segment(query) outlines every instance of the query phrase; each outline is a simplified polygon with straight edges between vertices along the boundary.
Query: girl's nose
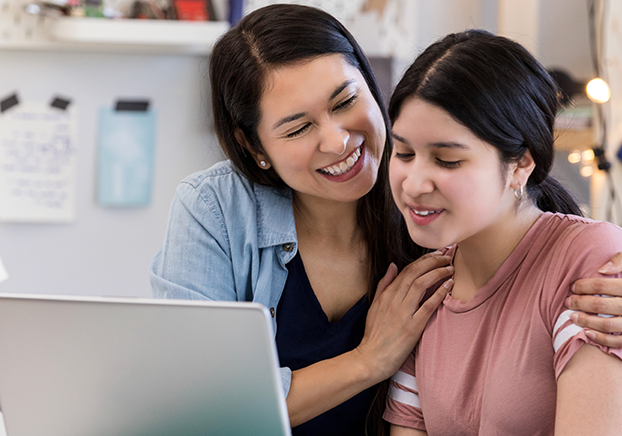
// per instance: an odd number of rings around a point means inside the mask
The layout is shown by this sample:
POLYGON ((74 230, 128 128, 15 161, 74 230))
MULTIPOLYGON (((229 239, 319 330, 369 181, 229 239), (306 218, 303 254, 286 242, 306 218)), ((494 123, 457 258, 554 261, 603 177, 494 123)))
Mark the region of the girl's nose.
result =
POLYGON ((411 170, 406 178, 404 179, 403 186, 404 191, 409 197, 414 198, 424 194, 431 193, 436 188, 433 181, 429 174, 429 170, 422 165, 415 165, 411 166, 411 170))

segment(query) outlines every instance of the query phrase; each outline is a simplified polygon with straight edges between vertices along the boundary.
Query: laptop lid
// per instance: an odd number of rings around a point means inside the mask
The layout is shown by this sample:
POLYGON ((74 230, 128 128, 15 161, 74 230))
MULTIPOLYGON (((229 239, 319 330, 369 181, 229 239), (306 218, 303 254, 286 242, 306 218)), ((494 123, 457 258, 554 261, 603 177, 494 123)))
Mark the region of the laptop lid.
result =
POLYGON ((290 431, 270 317, 265 307, 255 303, 240 303, 166 300, 16 295, 0 295, 0 404, 8 436, 196 436, 201 435, 272 436, 289 435, 290 431))

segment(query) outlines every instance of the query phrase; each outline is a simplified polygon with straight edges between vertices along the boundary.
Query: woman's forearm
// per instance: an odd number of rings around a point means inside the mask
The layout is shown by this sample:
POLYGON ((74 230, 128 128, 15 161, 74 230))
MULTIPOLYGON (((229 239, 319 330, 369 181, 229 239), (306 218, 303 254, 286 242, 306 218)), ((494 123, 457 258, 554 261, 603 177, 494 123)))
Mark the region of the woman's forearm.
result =
POLYGON ((356 349, 333 358, 318 362, 308 367, 292 372, 291 386, 286 400, 288 409, 291 427, 295 427, 333 408, 381 381, 381 377, 368 367, 359 356, 359 351, 356 349))

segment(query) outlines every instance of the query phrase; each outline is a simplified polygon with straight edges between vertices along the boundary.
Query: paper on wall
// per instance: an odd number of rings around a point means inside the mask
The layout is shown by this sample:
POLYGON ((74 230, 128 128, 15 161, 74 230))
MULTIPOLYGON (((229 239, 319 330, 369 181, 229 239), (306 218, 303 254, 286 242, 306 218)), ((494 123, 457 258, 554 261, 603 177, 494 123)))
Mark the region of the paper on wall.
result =
POLYGON ((43 103, 23 102, 0 114, 0 221, 9 222, 68 222, 76 219, 76 188, 77 126, 75 109, 70 105, 65 111, 43 103))

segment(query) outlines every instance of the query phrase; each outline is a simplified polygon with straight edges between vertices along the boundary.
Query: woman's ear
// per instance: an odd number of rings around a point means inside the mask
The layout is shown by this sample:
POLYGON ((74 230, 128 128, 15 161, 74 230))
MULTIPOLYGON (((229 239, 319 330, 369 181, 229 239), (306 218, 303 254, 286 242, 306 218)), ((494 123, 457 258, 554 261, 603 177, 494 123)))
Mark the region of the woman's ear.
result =
POLYGON ((512 181, 511 183, 512 189, 518 189, 518 185, 525 187, 529 178, 536 166, 535 162, 529 150, 527 150, 523 155, 516 163, 516 165, 513 171, 512 181))
POLYGON ((267 156, 262 153, 258 153, 254 151, 250 145, 241 129, 237 128, 234 131, 234 136, 240 145, 242 145, 246 150, 253 158, 257 164, 261 169, 269 169, 271 166, 267 158, 267 156))

